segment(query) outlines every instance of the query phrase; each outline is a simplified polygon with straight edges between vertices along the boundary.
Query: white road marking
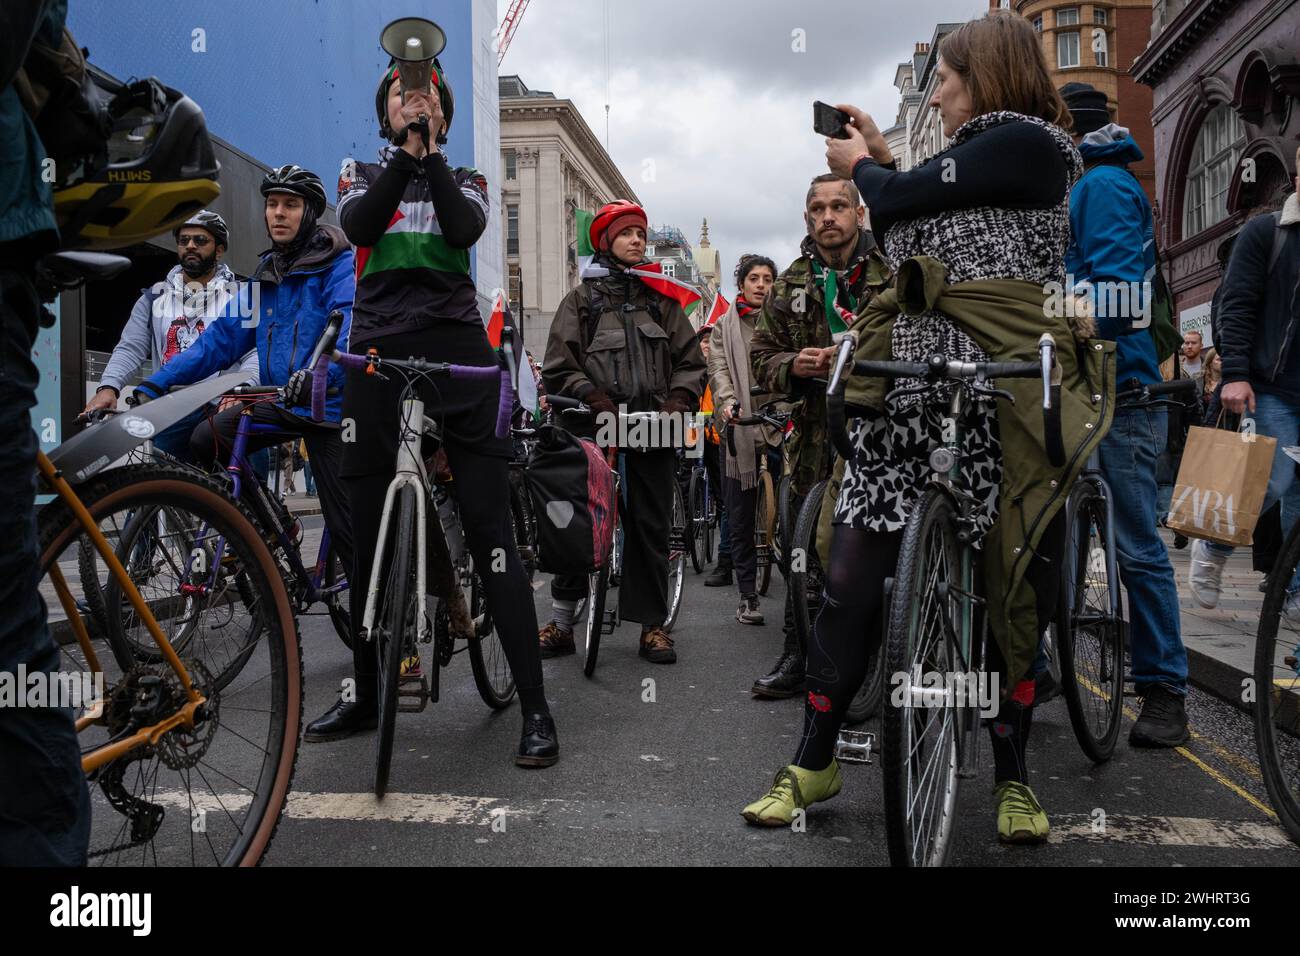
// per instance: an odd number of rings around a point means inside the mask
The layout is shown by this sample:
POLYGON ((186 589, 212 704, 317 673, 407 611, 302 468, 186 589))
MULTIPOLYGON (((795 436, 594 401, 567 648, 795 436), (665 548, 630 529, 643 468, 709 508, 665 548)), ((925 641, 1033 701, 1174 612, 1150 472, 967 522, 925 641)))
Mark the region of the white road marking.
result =
MULTIPOLYGON (((500 798, 448 794, 388 793, 381 801, 371 793, 336 793, 295 791, 291 793, 284 815, 293 820, 433 824, 488 826, 501 814, 527 821, 544 822, 575 828, 575 818, 583 821, 585 829, 634 829, 656 832, 680 812, 701 823, 698 809, 657 807, 649 814, 647 808, 611 803, 548 799, 512 805, 500 798)), ((1165 816, 1108 815, 1099 829, 1090 814, 1048 814, 1051 824, 1050 843, 1084 842, 1134 844, 1152 846, 1263 850, 1298 849, 1282 828, 1270 822, 1165 816)), ((249 803, 248 794, 194 792, 193 806, 213 812, 243 810, 249 803)), ((153 795, 154 802, 182 809, 190 805, 185 792, 173 790, 153 795)), ((809 817, 810 831, 815 828, 815 818, 809 817)))

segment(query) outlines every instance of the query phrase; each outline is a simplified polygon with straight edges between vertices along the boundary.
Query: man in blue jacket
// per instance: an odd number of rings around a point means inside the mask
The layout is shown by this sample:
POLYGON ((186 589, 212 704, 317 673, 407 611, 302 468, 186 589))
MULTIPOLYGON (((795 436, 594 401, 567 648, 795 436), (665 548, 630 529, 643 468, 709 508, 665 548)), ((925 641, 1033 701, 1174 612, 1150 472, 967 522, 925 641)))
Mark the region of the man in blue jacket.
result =
MULTIPOLYGON (((1300 152, 1296 152, 1295 190, 1279 212, 1256 215, 1239 232, 1218 297, 1218 330, 1222 372, 1221 402, 1230 413, 1253 416, 1257 433, 1278 439, 1274 460, 1261 515, 1281 500, 1281 532, 1286 536, 1300 517, 1300 482, 1296 482, 1296 464, 1284 451, 1300 442, 1300 283, 1300 152)), ((1233 550, 1230 546, 1197 540, 1192 549, 1189 582, 1194 599, 1205 608, 1218 605, 1224 563, 1233 550)), ((1282 611, 1291 629, 1300 625, 1300 580, 1293 579, 1282 611)))
MULTIPOLYGON (((253 347, 257 350, 261 384, 287 387, 284 402, 254 404, 253 423, 274 425, 283 434, 252 436, 249 441, 250 451, 282 442, 285 434, 304 438, 317 484, 325 521, 345 566, 351 568, 353 551, 349 502, 338 475, 343 443, 339 425, 344 374, 340 367, 330 366, 325 422, 311 421, 311 372, 305 368, 332 311, 341 310, 346 317, 338 338, 342 344, 348 340, 355 289, 355 267, 350 244, 338 226, 317 223, 327 204, 320 177, 298 166, 284 166, 269 173, 262 182, 267 230, 274 245, 262 258, 250 281, 259 314, 249 319, 224 318, 207 329, 188 350, 166 364, 136 388, 137 397, 158 398, 170 388, 198 382, 236 362, 253 347)), ((201 466, 227 462, 243 408, 236 405, 197 427, 190 439, 190 453, 201 466)))
MULTIPOLYGON (((1143 189, 1126 165, 1144 157, 1127 129, 1111 123, 1105 93, 1083 83, 1070 83, 1060 90, 1073 117, 1075 142, 1085 163, 1085 172, 1072 189, 1070 199, 1071 243, 1065 258, 1067 278, 1090 293, 1100 336, 1116 341, 1118 390, 1161 381, 1153 338, 1149 332, 1156 259, 1152 210, 1143 189)), ((1187 658, 1181 635, 1177 590, 1172 566, 1157 527, 1156 459, 1165 445, 1169 423, 1166 408, 1119 407, 1100 449, 1101 468, 1115 495, 1113 501, 1114 531, 1121 578, 1129 594, 1132 676, 1144 703, 1130 735, 1131 746, 1178 746, 1189 739, 1185 709, 1187 658)))
MULTIPOLYGON (((35 515, 37 441, 30 420, 40 373, 29 357, 40 317, 40 301, 33 282, 37 257, 59 248, 51 184, 41 175, 46 152, 13 84, 33 41, 57 45, 66 17, 66 0, 6 0, 0 7, 0 147, 0 489, 0 660, 0 672, 12 680, 23 668, 29 675, 58 672, 61 657, 47 626, 45 605, 38 588, 39 570, 35 515)), ((54 706, 0 706, 0 866, 85 866, 87 859, 91 805, 71 712, 54 706)))

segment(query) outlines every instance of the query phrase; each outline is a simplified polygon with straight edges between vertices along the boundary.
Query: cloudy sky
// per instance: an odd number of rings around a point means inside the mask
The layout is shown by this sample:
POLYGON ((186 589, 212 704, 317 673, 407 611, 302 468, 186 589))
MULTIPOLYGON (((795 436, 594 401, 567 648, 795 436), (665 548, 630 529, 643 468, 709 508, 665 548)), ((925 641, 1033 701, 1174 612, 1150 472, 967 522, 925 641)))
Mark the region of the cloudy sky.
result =
MULTIPOLYGON (((609 147, 612 157, 647 209, 652 225, 675 224, 696 244, 702 218, 708 217, 711 243, 721 251, 728 298, 734 291, 730 277, 740 253, 761 251, 784 268, 795 256, 804 231, 801 220, 804 192, 812 176, 825 171, 824 140, 812 132, 812 101, 851 102, 869 111, 883 129, 893 125, 900 97, 892 84, 897 64, 909 57, 917 41, 929 41, 938 22, 959 22, 987 11, 989 0, 663 0, 648 4, 593 0, 531 0, 500 71, 520 75, 526 84, 572 100, 602 143, 605 137, 605 11, 609 18, 609 147), (805 52, 795 52, 796 30, 803 31, 805 52)), ((503 17, 509 0, 497 0, 503 17)))

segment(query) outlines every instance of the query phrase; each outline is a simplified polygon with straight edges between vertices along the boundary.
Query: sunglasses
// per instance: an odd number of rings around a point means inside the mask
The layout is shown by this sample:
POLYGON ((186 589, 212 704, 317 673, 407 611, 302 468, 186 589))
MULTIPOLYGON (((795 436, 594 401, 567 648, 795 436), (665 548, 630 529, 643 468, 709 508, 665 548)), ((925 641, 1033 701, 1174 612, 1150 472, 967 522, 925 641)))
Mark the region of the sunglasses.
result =
POLYGON ((201 249, 212 243, 212 238, 205 236, 192 236, 179 236, 177 240, 178 247, 183 248, 191 245, 201 249))

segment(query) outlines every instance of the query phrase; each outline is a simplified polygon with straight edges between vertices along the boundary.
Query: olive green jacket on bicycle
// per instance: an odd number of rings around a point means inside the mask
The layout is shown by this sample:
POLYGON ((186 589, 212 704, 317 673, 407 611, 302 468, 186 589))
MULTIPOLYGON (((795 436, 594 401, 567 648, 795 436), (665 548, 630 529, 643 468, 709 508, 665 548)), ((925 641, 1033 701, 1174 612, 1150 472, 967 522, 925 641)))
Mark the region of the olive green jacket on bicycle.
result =
MULTIPOLYGON (((935 309, 950 317, 995 361, 1036 361, 1039 335, 1050 331, 1057 343, 1057 360, 1061 370, 1061 428, 1066 464, 1054 469, 1047 460, 1041 403, 1042 387, 1040 379, 1001 379, 994 384, 1015 396, 1015 404, 999 400, 997 411, 1003 466, 998 518, 983 542, 983 592, 988 598, 990 628, 1007 664, 1008 683, 1004 695, 1026 674, 1039 646, 1034 592, 1024 577, 1028 562, 1046 527, 1065 504, 1068 490, 1112 423, 1115 391, 1115 343, 1096 338, 1090 319, 1068 319, 1041 286, 1021 280, 993 279, 948 284, 946 265, 931 257, 917 257, 901 262, 894 287, 873 299, 861 312, 853 327, 860 339, 856 359, 891 360, 891 335, 895 316, 935 309)), ((881 410, 888 387, 884 379, 857 376, 850 378, 845 391, 846 404, 881 410)))

